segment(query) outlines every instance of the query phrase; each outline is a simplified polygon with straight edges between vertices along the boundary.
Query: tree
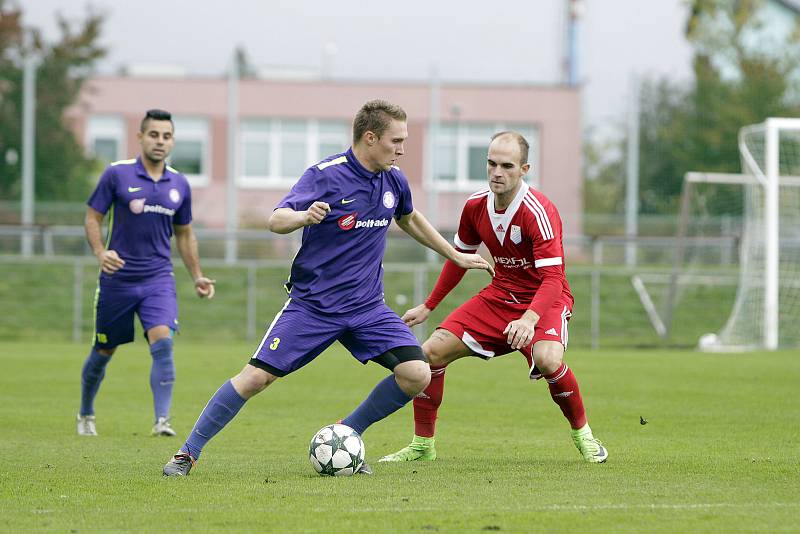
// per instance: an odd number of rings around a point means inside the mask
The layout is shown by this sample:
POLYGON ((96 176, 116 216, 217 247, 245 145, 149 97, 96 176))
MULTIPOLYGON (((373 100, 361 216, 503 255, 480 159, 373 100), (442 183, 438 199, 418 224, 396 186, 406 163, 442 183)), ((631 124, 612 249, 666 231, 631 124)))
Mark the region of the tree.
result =
POLYGON ((97 43, 102 24, 102 16, 89 11, 84 21, 73 26, 61 15, 56 15, 60 34, 59 41, 47 44, 39 31, 23 29, 21 25, 21 9, 10 6, 5 0, 0 0, 0 84, 0 198, 19 198, 21 187, 21 157, 14 158, 13 154, 21 155, 22 117, 22 58, 28 53, 34 53, 38 59, 36 93, 36 177, 36 200, 73 200, 85 198, 90 188, 89 178, 96 173, 95 161, 85 156, 65 117, 65 109, 74 104, 82 86, 97 60, 105 55, 105 50, 97 43), (30 31, 31 39, 27 43, 23 38, 24 31, 30 31))
MULTIPOLYGON (((693 81, 682 85, 666 78, 644 81, 640 97, 640 214, 673 214, 677 212, 683 177, 686 172, 698 171, 739 173, 741 169, 737 140, 739 129, 745 125, 761 122, 771 116, 800 116, 798 77, 800 62, 800 24, 793 31, 781 36, 766 26, 765 9, 768 5, 765 0, 693 0, 686 30, 687 38, 694 48, 693 81)), ((712 201, 711 209, 718 214, 737 204, 728 191, 712 201)))

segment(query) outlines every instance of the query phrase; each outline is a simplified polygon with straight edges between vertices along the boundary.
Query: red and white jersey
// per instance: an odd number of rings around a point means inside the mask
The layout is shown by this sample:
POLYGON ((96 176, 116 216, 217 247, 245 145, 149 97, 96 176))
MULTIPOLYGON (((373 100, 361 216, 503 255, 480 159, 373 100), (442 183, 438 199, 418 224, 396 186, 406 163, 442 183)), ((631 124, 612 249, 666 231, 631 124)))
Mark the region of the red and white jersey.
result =
POLYGON ((454 238, 455 246, 464 251, 476 251, 483 242, 494 259, 496 273, 489 287, 507 294, 510 300, 526 303, 531 302, 544 279, 561 282, 561 293, 552 297, 563 299, 571 308, 573 299, 566 277, 562 238, 562 221, 554 204, 542 193, 522 182, 520 189, 512 202, 504 212, 496 212, 495 207, 495 195, 489 190, 478 191, 468 198, 463 209, 458 231, 454 238))

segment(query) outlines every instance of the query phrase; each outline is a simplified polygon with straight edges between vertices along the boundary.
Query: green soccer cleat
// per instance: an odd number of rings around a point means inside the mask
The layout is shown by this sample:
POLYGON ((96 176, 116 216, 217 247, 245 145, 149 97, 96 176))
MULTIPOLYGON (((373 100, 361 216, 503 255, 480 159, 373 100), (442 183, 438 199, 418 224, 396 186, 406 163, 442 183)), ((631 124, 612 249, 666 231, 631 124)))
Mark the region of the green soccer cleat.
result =
POLYGON ((437 457, 434 444, 434 438, 421 437, 415 435, 411 443, 406 447, 394 453, 384 456, 377 461, 382 462, 400 462, 420 460, 427 461, 433 461, 437 457))
POLYGON ((584 428, 571 430, 573 442, 585 460, 591 463, 604 463, 608 457, 608 452, 601 442, 593 436, 588 424, 583 427, 584 428))

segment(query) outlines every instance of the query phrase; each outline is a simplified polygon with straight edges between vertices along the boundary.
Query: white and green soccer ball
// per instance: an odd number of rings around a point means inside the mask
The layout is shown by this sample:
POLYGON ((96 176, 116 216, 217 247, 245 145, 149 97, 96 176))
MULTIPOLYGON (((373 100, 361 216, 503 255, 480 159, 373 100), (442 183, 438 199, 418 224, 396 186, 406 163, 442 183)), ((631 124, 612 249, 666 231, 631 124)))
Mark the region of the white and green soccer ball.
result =
POLYGON ((312 438, 309 449, 309 459, 315 471, 324 476, 351 476, 361 468, 365 457, 365 446, 359 434, 349 426, 337 423, 326 426, 319 430, 312 438))

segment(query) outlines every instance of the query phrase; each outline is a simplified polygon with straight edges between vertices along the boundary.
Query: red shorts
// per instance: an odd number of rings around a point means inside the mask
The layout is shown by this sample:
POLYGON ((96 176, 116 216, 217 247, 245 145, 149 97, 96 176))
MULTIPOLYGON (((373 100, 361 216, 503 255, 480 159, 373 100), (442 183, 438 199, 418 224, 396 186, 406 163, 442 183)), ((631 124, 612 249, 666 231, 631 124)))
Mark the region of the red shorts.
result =
MULTIPOLYGON (((486 359, 513 352, 503 331, 511 321, 519 319, 528 308, 529 303, 521 303, 505 299, 496 289, 484 288, 483 290, 449 314, 438 327, 449 331, 462 340, 473 353, 486 359)), ((531 367, 531 379, 537 379, 541 376, 532 364, 532 347, 538 340, 559 341, 566 349, 568 342, 568 321, 572 316, 570 303, 559 298, 546 313, 541 316, 535 327, 534 336, 530 344, 520 350, 531 367)))

